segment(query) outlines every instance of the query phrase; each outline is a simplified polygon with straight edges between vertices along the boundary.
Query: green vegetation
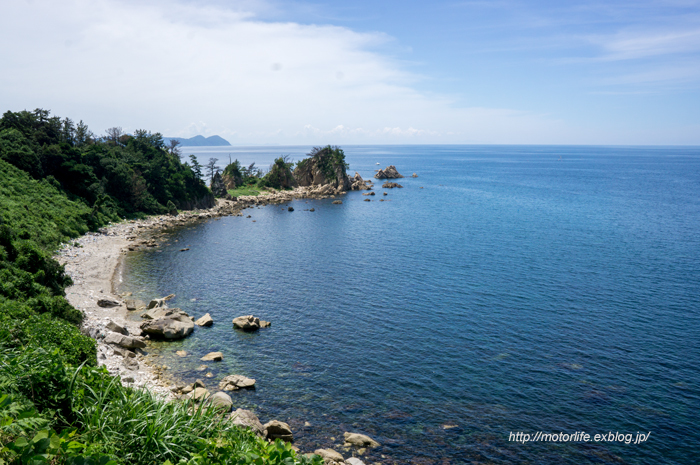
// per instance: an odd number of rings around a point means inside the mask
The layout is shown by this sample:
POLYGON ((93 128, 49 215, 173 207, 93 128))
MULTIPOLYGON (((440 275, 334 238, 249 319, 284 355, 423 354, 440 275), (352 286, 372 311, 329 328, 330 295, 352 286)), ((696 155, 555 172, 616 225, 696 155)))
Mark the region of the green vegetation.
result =
POLYGON ((52 254, 62 243, 125 216, 136 216, 180 209, 211 195, 197 173, 202 168, 194 157, 191 165, 181 163, 176 151, 164 149, 161 135, 139 130, 132 137, 113 127, 104 138, 97 140, 84 123, 49 116, 43 109, 34 112, 4 113, 0 125, 0 464, 73 464, 77 465, 154 464, 250 464, 263 465, 320 464, 322 460, 297 456, 290 446, 279 442, 271 444, 228 424, 215 410, 188 402, 163 402, 147 392, 125 387, 97 363, 95 341, 78 331, 84 315, 65 300, 65 288, 72 283, 52 254))
POLYGON ((289 161, 288 157, 284 156, 276 159, 271 166, 269 171, 258 182, 258 186, 263 187, 268 187, 276 189, 288 189, 297 185, 291 170, 293 163, 289 161))
POLYGON ((229 189, 228 192, 231 195, 236 197, 241 196, 251 196, 264 195, 268 193, 261 188, 257 187, 257 185, 244 185, 233 189, 229 189))
POLYGON ((296 169, 300 172, 306 170, 310 163, 315 162, 317 167, 327 181, 335 180, 341 182, 341 177, 345 175, 346 171, 349 167, 345 160, 345 156, 343 151, 340 147, 328 145, 324 147, 314 147, 309 154, 309 158, 304 159, 296 163, 296 169))

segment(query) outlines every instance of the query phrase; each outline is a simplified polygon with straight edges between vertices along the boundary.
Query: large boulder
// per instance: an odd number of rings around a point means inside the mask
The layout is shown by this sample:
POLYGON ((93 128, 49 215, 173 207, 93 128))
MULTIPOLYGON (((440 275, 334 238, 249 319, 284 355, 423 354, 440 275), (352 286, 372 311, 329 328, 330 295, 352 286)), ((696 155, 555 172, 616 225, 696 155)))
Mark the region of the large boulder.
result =
POLYGON ((365 435, 359 433, 355 433, 345 432, 344 434, 345 446, 353 446, 363 448, 371 448, 380 446, 380 444, 369 437, 365 435))
POLYGON ((235 412, 230 414, 228 418, 232 424, 241 427, 250 429, 256 434, 264 438, 267 434, 265 428, 256 415, 252 411, 238 408, 235 412))
POLYGON ((145 348, 146 346, 145 342, 136 338, 118 333, 112 332, 108 332, 104 340, 105 343, 110 344, 117 345, 124 348, 128 349, 145 348))
POLYGON ((219 384, 219 389, 223 391, 232 391, 247 388, 254 388, 255 383, 255 379, 248 378, 242 375, 229 375, 224 377, 219 384))
POLYGON ((205 388, 199 387, 195 387, 192 391, 188 393, 186 397, 195 401, 199 402, 209 399, 210 395, 209 391, 205 388))
POLYGON ((205 315, 195 321, 195 324, 201 327, 204 326, 212 326, 213 324, 213 320, 208 312, 205 315))
POLYGON ((143 301, 135 299, 127 299, 126 298, 125 303, 127 310, 132 311, 138 310, 146 307, 145 303, 143 301))
POLYGON ((106 328, 113 332, 120 333, 124 335, 128 335, 128 331, 125 327, 118 324, 110 320, 106 325, 106 328))
POLYGON ((223 392, 217 392, 210 396, 207 400, 212 406, 218 410, 226 412, 230 412, 232 408, 233 404, 231 397, 227 394, 223 392))
POLYGON ((287 442, 293 442, 293 435, 291 429, 287 423, 275 420, 273 420, 263 425, 267 433, 267 438, 272 440, 276 439, 280 439, 287 442))
POLYGON ((97 301, 97 305, 101 307, 106 308, 116 307, 121 305, 121 303, 115 300, 111 299, 103 298, 104 299, 100 299, 97 301))
POLYGON ((142 317, 149 319, 139 325, 142 331, 152 337, 172 340, 185 338, 193 332, 194 328, 194 323, 189 315, 180 309, 176 308, 170 309, 157 308, 145 313, 142 317))
POLYGON ((316 147, 309 153, 309 157, 298 162, 293 174, 298 185, 303 187, 310 186, 323 186, 328 185, 332 190, 332 194, 349 190, 351 186, 350 180, 346 172, 347 167, 343 150, 338 147, 329 146, 323 147, 316 147))
POLYGON ((233 324, 234 328, 243 330, 244 331, 255 331, 263 327, 263 323, 267 323, 266 327, 269 326, 269 322, 262 322, 259 318, 255 317, 252 315, 248 315, 244 316, 241 316, 233 319, 233 324))
POLYGON ((388 179, 403 178, 404 176, 399 173, 394 165, 391 165, 383 169, 378 170, 374 177, 378 179, 388 179))

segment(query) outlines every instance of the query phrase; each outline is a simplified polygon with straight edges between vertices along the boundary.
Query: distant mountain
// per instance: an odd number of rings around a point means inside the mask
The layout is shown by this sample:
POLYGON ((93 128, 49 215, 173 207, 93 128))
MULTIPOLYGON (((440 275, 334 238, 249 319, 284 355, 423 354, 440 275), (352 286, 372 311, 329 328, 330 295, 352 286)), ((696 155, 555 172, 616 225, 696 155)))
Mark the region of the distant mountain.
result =
POLYGON ((231 144, 220 136, 216 135, 205 138, 203 135, 198 135, 191 138, 163 137, 165 142, 168 145, 170 140, 176 140, 180 141, 180 146, 230 146, 231 144))

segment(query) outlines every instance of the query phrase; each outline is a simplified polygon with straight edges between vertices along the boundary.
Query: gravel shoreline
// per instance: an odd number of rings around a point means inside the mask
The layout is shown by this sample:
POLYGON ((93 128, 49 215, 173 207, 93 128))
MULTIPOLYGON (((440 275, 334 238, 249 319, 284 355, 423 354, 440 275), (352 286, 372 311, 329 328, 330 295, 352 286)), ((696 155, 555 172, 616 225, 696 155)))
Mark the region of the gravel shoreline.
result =
POLYGON ((129 251, 156 245, 159 240, 158 235, 168 228, 184 225, 222 216, 242 215, 241 211, 248 207, 283 203, 295 199, 336 197, 322 188, 306 187, 287 191, 273 192, 266 195, 240 197, 235 201, 219 199, 214 207, 204 210, 184 211, 176 216, 166 215, 152 217, 142 220, 132 220, 110 225, 97 232, 89 233, 62 246, 55 257, 65 268, 66 274, 72 278, 74 284, 66 289, 66 298, 70 304, 83 312, 85 317, 80 330, 97 341, 97 351, 98 365, 106 367, 111 374, 121 376, 122 384, 147 389, 156 394, 169 398, 173 397, 171 389, 177 380, 170 379, 165 368, 157 363, 158 359, 148 354, 148 345, 143 349, 137 349, 132 352, 103 341, 110 332, 107 326, 111 321, 124 328, 134 337, 148 343, 148 339, 140 337, 141 331, 137 322, 129 320, 125 300, 129 296, 115 294, 115 284, 122 257, 129 251), (101 298, 115 301, 118 305, 106 308, 96 304, 101 298))

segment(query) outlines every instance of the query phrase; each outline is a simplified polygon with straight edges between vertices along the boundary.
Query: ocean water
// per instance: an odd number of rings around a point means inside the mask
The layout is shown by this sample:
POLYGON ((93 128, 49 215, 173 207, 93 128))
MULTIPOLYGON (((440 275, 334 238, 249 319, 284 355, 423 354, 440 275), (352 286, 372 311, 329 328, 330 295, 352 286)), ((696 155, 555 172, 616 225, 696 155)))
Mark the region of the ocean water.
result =
MULTIPOLYGON (((213 388, 224 375, 238 373, 257 379, 256 390, 231 392, 235 405, 254 409, 263 422, 276 418, 292 425, 296 444, 304 451, 330 447, 346 454, 341 447, 343 431, 366 433, 382 444, 363 457, 365 463, 462 464, 697 464, 700 424, 700 148, 483 146, 344 146, 350 169, 368 179, 377 168, 393 164, 408 178, 399 180, 404 189, 384 189, 376 182, 371 203, 357 191, 343 196, 343 205, 331 205, 332 199, 290 202, 292 213, 283 205, 245 210, 244 217, 229 217, 171 231, 167 243, 157 249, 127 255, 120 289, 145 299, 175 293, 172 303, 197 317, 209 311, 216 323, 210 328, 198 328, 189 339, 154 346, 175 375, 187 380, 202 379, 213 388), (509 433, 628 434, 651 433, 646 442, 515 442, 509 433), (231 319, 248 313, 272 321, 272 327, 249 335, 232 329, 231 319), (210 351, 224 352, 224 362, 208 363, 213 379, 195 371, 201 356, 210 351), (173 356, 181 348, 191 353, 186 359, 173 356)), ((300 159, 309 147, 235 148, 196 149, 201 162, 212 156, 266 165, 282 153, 300 159)))

